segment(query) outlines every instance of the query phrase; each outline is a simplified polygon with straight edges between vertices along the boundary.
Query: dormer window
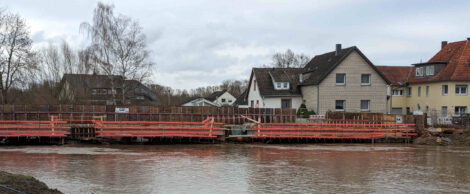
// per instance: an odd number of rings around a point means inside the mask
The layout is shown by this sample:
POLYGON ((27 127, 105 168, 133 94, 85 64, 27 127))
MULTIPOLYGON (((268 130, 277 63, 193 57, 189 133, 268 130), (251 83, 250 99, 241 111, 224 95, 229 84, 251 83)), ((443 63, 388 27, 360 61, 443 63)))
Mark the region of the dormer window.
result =
POLYGON ((424 67, 417 67, 416 70, 416 76, 423 76, 424 74, 424 69, 423 71, 424 67))
POLYGON ((275 82, 275 89, 278 90, 284 90, 289 89, 289 82, 275 82))
POLYGON ((434 74, 434 66, 427 66, 426 69, 426 75, 431 76, 435 75, 434 74))

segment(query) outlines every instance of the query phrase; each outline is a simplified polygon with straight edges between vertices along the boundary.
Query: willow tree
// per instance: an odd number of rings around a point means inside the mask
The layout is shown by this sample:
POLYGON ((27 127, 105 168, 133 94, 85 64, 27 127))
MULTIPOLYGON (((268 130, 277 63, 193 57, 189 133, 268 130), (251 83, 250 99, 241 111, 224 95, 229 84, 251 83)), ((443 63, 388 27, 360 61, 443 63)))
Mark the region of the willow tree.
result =
POLYGON ((32 61, 34 53, 31 50, 32 41, 30 37, 29 29, 24 19, 17 14, 6 13, 2 13, 0 17, 0 80, 1 78, 0 87, 3 105, 8 103, 8 94, 11 88, 15 86, 20 86, 28 82, 32 71, 36 70, 36 62, 32 61))
MULTIPOLYGON (((151 71, 154 63, 150 61, 149 56, 150 51, 146 49, 145 36, 139 23, 126 16, 120 14, 116 15, 113 13, 114 6, 98 3, 98 7, 94 10, 92 23, 82 23, 80 29, 86 32, 91 40, 91 44, 89 47, 93 61, 96 65, 99 72, 109 76, 113 90, 119 87, 114 75, 120 75, 124 80, 129 79, 140 81, 148 79, 151 75, 151 71)), ((125 82, 121 82, 122 96, 122 102, 125 103, 125 94, 127 90, 132 88, 126 88, 125 82)), ((115 105, 116 103, 116 94, 112 92, 115 105)))

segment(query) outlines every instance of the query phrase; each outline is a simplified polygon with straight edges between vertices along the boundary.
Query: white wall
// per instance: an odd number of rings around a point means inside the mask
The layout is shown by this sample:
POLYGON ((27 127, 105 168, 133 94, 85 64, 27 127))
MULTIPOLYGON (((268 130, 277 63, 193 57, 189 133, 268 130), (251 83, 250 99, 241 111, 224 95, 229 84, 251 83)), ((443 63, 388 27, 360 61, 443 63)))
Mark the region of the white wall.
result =
POLYGON ((263 108, 263 105, 264 103, 259 91, 259 88, 256 82, 256 90, 254 90, 256 77, 252 72, 253 75, 252 78, 249 90, 248 97, 248 106, 251 107, 251 101, 254 101, 254 107, 256 108, 263 108), (256 102, 259 101, 259 106, 257 107, 256 102))
POLYGON ((273 97, 265 98, 264 101, 264 106, 259 108, 281 108, 281 100, 284 99, 291 99, 292 104, 292 108, 297 109, 299 108, 302 103, 302 97, 298 96, 300 97, 273 97))
POLYGON ((236 98, 228 92, 226 92, 224 93, 215 100, 215 103, 221 105, 232 105, 236 100, 236 98), (225 101, 223 104, 222 99, 225 99, 225 101), (231 102, 228 101, 231 100, 231 102))

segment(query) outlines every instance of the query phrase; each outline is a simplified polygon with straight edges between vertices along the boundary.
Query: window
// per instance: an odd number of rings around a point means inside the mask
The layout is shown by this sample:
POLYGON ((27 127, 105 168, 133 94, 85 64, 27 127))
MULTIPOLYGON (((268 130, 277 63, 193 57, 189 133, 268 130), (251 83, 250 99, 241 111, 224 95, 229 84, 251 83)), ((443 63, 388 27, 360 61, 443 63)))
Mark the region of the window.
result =
POLYGON ((258 81, 254 80, 254 84, 253 88, 254 86, 254 91, 256 91, 257 82, 258 81))
POLYGON ((344 111, 345 109, 345 100, 336 100, 335 103, 335 110, 338 111, 344 111))
POLYGON ((423 76, 423 67, 417 67, 416 70, 416 76, 423 76))
POLYGON ((421 96, 421 87, 419 85, 418 90, 418 94, 416 95, 421 96))
POLYGON ((276 82, 276 87, 277 89, 281 89, 281 82, 276 82))
POLYGON ((421 110, 421 108, 420 104, 417 104, 417 109, 420 110, 421 110))
POLYGON ((448 85, 442 85, 442 95, 447 95, 448 93, 448 85))
POLYGON ((221 100, 222 103, 226 102, 226 100, 227 99, 223 98, 221 100))
POLYGON ((426 90, 425 93, 426 91, 426 96, 429 96, 429 86, 426 86, 426 90))
POLYGON ((412 94, 412 87, 407 87, 407 96, 411 96, 412 94))
POLYGON ((434 75, 434 66, 427 66, 426 69, 426 75, 430 76, 434 75))
POLYGON ((447 113, 448 109, 447 111, 447 106, 442 106, 441 109, 441 117, 447 117, 447 113))
POLYGON ((228 100, 229 103, 232 103, 232 100, 228 100))
POLYGON ((97 93, 97 89, 92 89, 92 90, 91 94, 94 95, 98 94, 97 93))
POLYGON ((466 85, 456 85, 456 94, 459 95, 467 95, 468 91, 468 86, 466 85))
POLYGON ((460 116, 460 114, 465 113, 467 113, 467 107, 465 106, 456 106, 455 109, 455 116, 460 116))
POLYGON ((256 100, 256 108, 259 108, 259 100, 256 100))
POLYGON ((393 96, 403 96, 403 92, 405 91, 402 90, 393 90, 392 93, 393 96))
POLYGON ((429 107, 430 106, 426 105, 425 110, 426 113, 429 113, 429 107))
POLYGON ((254 108, 254 101, 252 99, 250 103, 251 104, 251 108, 254 108))
POLYGON ((370 109, 369 110, 370 104, 370 100, 361 100, 361 104, 360 105, 361 111, 369 111, 370 109))
POLYGON ((292 106, 291 107, 292 102, 291 104, 291 99, 282 99, 281 102, 281 108, 291 108, 292 106))
POLYGON ((144 100, 144 96, 137 96, 136 99, 140 100, 144 100))
POLYGON ((336 85, 345 85, 345 74, 336 74, 336 85))
POLYGON ((286 89, 288 89, 288 82, 284 82, 283 84, 283 88, 286 89))
POLYGON ((407 116, 409 114, 411 114, 411 110, 410 107, 406 107, 406 112, 407 116))
POLYGON ((369 74, 362 74, 361 77, 361 85, 370 85, 371 83, 371 75, 369 74))

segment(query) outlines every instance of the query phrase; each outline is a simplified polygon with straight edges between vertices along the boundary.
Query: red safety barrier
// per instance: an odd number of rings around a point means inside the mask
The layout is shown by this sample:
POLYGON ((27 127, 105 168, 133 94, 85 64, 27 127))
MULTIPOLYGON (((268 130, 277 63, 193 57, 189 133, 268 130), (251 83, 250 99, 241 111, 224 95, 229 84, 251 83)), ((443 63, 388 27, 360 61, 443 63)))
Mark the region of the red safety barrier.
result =
POLYGON ((415 124, 380 124, 376 123, 372 124, 346 123, 256 123, 253 134, 253 138, 305 138, 328 139, 361 139, 384 138, 408 138, 413 136, 417 136, 416 129, 412 127, 415 124))
POLYGON ((219 135, 223 135, 224 134, 221 127, 219 127, 225 123, 215 122, 213 117, 210 117, 200 122, 187 122, 165 121, 94 121, 96 130, 97 137, 186 137, 209 138, 215 138, 219 135))
POLYGON ((67 123, 66 121, 55 120, 53 119, 50 121, 41 121, 19 120, 0 120, 1 125, 0 126, 0 137, 66 137, 68 127, 61 125, 67 123))

